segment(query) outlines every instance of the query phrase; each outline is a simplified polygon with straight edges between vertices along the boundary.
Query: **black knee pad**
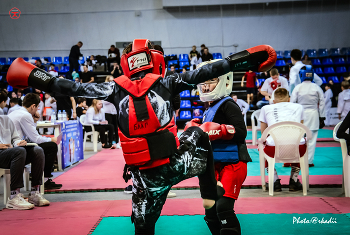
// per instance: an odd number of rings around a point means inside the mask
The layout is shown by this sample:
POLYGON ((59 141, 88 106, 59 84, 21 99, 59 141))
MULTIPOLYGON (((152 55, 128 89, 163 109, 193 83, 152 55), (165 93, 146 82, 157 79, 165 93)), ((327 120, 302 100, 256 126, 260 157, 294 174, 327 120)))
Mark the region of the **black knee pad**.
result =
POLYGON ((205 217, 204 218, 204 219, 212 235, 220 235, 221 227, 220 221, 218 219, 216 215, 215 217, 217 218, 208 218, 208 216, 207 216, 205 217))
POLYGON ((218 217, 220 221, 222 227, 221 234, 219 235, 224 235, 228 234, 233 235, 240 235, 241 233, 240 224, 236 215, 233 209, 228 211, 220 212, 218 213, 218 217))

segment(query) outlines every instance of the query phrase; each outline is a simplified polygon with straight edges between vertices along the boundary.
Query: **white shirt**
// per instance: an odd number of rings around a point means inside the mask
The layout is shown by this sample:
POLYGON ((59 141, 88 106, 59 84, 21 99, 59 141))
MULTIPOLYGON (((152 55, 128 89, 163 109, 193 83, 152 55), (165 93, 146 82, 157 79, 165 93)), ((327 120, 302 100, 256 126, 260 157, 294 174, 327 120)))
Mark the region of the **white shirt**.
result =
POLYGON ((2 108, 0 108, 0 115, 4 115, 4 112, 2 108))
POLYGON ((333 93, 331 89, 328 89, 324 94, 325 102, 325 106, 326 108, 330 108, 332 105, 332 101, 333 93))
POLYGON ((14 147, 17 147, 19 142, 21 142, 21 139, 15 127, 15 126, 11 120, 8 116, 3 115, 1 116, 0 117, 0 143, 3 144, 10 144, 14 147))
POLYGON ((19 109, 23 107, 17 104, 16 105, 12 107, 8 110, 8 114, 9 114, 14 111, 19 109))
POLYGON ((36 123, 34 123, 34 120, 32 116, 27 110, 26 108, 22 107, 21 108, 15 111, 8 115, 14 124, 17 130, 20 137, 23 137, 23 139, 28 139, 30 143, 31 142, 39 144, 46 142, 50 142, 51 138, 46 137, 39 135, 36 129, 36 123))
POLYGON ((92 107, 91 107, 87 110, 86 115, 86 124, 93 124, 98 125, 101 121, 105 121, 105 114, 103 109, 102 108, 98 114, 95 113, 95 109, 92 107))
MULTIPOLYGON (((273 78, 271 77, 267 79, 266 79, 262 87, 261 86, 261 91, 264 91, 271 95, 272 95, 274 90, 273 89, 270 84, 273 80, 273 78)), ((280 81, 281 85, 280 87, 283 88, 287 89, 289 92, 288 80, 285 78, 281 76, 279 76, 278 80, 280 81)), ((271 100, 273 100, 272 98, 271 100)))
POLYGON ((240 108, 243 113, 246 114, 249 109, 249 107, 248 102, 247 104, 244 100, 240 99, 237 99, 237 102, 236 102, 240 108))
POLYGON ((58 77, 58 72, 54 70, 49 70, 49 74, 50 74, 55 77, 58 77))
POLYGON ((347 115, 350 110, 350 89, 346 89, 339 93, 338 100, 338 102, 337 113, 341 114, 342 119, 344 119, 346 115, 347 115))
MULTIPOLYGON (((294 66, 290 69, 289 77, 290 87, 290 92, 292 93, 294 89, 297 85, 301 83, 301 80, 299 75, 300 69, 306 65, 301 62, 302 61, 297 61, 294 66)), ((323 83, 322 79, 315 73, 314 74, 314 79, 313 81, 319 86, 321 86, 323 83)))
MULTIPOLYGON (((259 121, 265 123, 269 126, 270 126, 276 123, 287 121, 292 121, 300 123, 304 118, 304 112, 303 107, 302 105, 288 102, 281 102, 273 105, 267 105, 262 107, 259 118, 259 121)), ((270 135, 266 140, 266 144, 270 146, 275 146, 274 140, 270 135)), ((303 137, 299 144, 304 144, 305 142, 304 138, 303 137)))
POLYGON ((297 103, 301 104, 303 106, 305 114, 304 125, 308 127, 311 130, 319 130, 319 117, 325 117, 325 104, 324 95, 322 89, 316 84, 309 81, 305 81, 295 87, 292 94, 290 102, 297 103))
POLYGON ((45 109, 46 107, 50 107, 54 110, 53 111, 57 112, 57 106, 56 102, 51 103, 52 97, 51 97, 45 100, 45 109))
POLYGON ((107 101, 102 100, 104 101, 102 101, 103 105, 103 109, 105 113, 116 115, 117 113, 117 109, 116 111, 115 105, 107 101))

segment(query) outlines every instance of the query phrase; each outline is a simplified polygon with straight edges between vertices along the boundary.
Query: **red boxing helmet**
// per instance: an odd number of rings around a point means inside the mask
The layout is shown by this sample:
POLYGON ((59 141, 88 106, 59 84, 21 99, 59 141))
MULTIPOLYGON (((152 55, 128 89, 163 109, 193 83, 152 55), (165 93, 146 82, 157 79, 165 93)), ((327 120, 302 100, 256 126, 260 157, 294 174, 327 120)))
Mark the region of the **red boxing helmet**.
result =
POLYGON ((132 51, 126 54, 123 54, 121 58, 121 66, 125 75, 130 78, 134 74, 145 70, 152 69, 152 74, 158 74, 164 77, 165 73, 165 63, 163 53, 157 50, 151 49, 148 48, 149 39, 134 39, 132 47, 132 51))

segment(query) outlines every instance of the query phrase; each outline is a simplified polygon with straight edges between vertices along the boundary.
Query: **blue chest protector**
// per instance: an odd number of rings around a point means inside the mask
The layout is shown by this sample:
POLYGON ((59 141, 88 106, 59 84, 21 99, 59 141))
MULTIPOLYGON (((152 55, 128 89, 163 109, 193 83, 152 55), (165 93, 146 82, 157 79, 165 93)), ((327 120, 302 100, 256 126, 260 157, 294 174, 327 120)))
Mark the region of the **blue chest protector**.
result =
MULTIPOLYGON (((216 140, 211 142, 212 147, 213 151, 214 161, 217 162, 238 163, 239 161, 238 147, 236 143, 232 140, 216 140)), ((203 123, 208 122, 212 122, 216 113, 222 104, 226 101, 233 98, 229 97, 225 97, 215 104, 214 106, 210 107, 204 112, 203 117, 203 123)), ((223 123, 218 123, 221 124, 223 123)))

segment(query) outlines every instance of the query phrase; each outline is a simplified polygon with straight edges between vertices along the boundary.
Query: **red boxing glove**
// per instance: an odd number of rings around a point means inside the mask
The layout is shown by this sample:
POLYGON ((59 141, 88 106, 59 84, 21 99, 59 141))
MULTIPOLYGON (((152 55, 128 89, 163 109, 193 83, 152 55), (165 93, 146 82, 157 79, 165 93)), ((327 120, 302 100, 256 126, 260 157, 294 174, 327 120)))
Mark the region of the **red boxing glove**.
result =
POLYGON ((194 126, 200 126, 200 122, 201 122, 199 118, 195 118, 195 119, 190 120, 192 121, 187 122, 186 127, 185 125, 184 131, 186 131, 189 127, 194 126))
POLYGON ((277 60, 277 55, 275 51, 271 46, 267 45, 262 45, 253 47, 229 56, 225 59, 229 61, 230 67, 230 71, 234 72, 235 71, 247 71, 249 70, 263 72, 268 70, 272 68, 275 64, 277 60))
POLYGON ((228 140, 232 139, 235 133, 235 129, 232 125, 228 125, 222 124, 219 126, 221 126, 222 138, 220 138, 224 140, 228 140))
POLYGON ((199 126, 202 130, 208 134, 209 136, 210 141, 211 141, 223 138, 222 137, 222 132, 221 125, 217 123, 211 122, 207 122, 199 126))
POLYGON ((52 80, 57 79, 50 74, 25 61, 21 58, 16 58, 13 62, 9 68, 6 77, 9 84, 11 86, 18 89, 23 89, 29 86, 45 91, 49 92, 49 85, 52 80))
POLYGON ((271 46, 267 45, 262 45, 254 47, 247 49, 247 50, 250 54, 250 55, 254 57, 253 60, 259 63, 257 71, 260 72, 264 72, 270 70, 275 64, 277 60, 277 55, 275 51, 271 46))

